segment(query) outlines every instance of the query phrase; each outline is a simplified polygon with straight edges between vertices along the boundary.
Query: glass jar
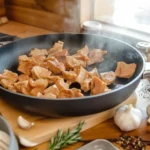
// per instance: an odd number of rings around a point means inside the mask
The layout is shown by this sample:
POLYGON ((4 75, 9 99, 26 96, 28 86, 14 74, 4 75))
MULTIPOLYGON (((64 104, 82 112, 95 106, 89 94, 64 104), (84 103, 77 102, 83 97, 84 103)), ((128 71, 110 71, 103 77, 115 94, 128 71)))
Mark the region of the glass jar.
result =
POLYGON ((139 42, 136 44, 136 48, 140 51, 143 56, 145 60, 146 61, 150 61, 150 43, 148 42, 139 42))
POLYGON ((87 21, 83 23, 83 27, 82 28, 81 33, 92 34, 100 34, 102 27, 101 23, 98 21, 94 21, 90 20, 92 21, 87 21))

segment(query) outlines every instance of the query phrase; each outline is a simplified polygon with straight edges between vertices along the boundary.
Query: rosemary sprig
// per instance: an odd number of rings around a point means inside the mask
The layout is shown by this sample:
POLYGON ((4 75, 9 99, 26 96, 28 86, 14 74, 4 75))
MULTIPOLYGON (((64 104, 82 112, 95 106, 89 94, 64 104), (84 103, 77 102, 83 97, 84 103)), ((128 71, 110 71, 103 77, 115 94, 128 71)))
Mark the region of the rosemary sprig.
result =
POLYGON ((60 150, 62 148, 66 147, 71 144, 75 143, 81 140, 80 133, 81 130, 84 124, 84 122, 80 122, 77 126, 77 127, 71 130, 69 129, 65 132, 61 131, 63 130, 58 130, 58 131, 55 137, 52 137, 51 140, 49 147, 49 149, 47 150, 60 150))

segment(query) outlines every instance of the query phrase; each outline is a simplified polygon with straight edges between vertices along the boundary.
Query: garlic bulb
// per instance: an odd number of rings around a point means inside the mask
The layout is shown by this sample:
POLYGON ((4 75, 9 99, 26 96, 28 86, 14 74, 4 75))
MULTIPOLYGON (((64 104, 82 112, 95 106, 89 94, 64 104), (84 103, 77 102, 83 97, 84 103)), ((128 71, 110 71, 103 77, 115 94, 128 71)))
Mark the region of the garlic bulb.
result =
POLYGON ((130 104, 131 105, 125 105, 120 107, 116 112, 114 118, 114 120, 117 126, 123 131, 130 131, 138 128, 139 127, 142 120, 142 112, 139 110, 135 108, 130 104))
POLYGON ((150 103, 147 107, 147 114, 150 118, 150 103))

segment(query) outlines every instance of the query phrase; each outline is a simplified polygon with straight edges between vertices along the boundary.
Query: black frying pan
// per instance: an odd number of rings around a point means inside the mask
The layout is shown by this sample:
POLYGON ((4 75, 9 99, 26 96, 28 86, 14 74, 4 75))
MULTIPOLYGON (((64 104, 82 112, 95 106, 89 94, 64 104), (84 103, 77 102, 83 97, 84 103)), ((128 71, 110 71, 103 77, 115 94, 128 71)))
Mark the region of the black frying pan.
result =
POLYGON ((90 70, 94 67, 97 67, 99 72, 112 71, 116 70, 116 65, 118 61, 123 61, 127 63, 136 63, 137 67, 136 71, 133 77, 129 79, 117 79, 115 83, 110 87, 112 90, 111 92, 92 96, 86 96, 82 98, 62 99, 43 99, 35 97, 23 95, 23 94, 14 93, 0 86, 0 93, 5 99, 9 103, 20 108, 28 111, 50 116, 67 116, 86 115, 95 113, 103 111, 111 108, 119 104, 128 98, 133 92, 139 83, 141 77, 144 70, 144 61, 140 53, 136 49, 125 43, 117 40, 106 37, 93 35, 83 34, 51 34, 49 35, 45 35, 28 38, 16 41, 6 45, 0 48, 0 73, 5 69, 10 69, 15 71, 18 63, 18 56, 24 54, 28 53, 32 48, 49 48, 56 42, 60 40, 64 42, 64 48, 68 49, 70 54, 76 53, 76 49, 77 50, 83 47, 87 44, 89 49, 98 48, 103 49, 108 51, 108 53, 105 57, 103 62, 98 64, 92 65, 86 69, 90 70))

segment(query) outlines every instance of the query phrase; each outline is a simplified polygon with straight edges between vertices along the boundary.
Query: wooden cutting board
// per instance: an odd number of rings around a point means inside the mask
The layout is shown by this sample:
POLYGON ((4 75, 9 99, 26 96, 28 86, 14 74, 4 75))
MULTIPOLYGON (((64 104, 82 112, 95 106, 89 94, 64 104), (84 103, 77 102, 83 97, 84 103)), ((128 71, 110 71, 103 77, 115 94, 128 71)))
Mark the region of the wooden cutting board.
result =
POLYGON ((0 99, 0 111, 4 117, 6 119, 13 129, 16 135, 18 135, 22 136, 27 139, 40 144, 44 142, 49 141, 51 137, 55 135, 58 130, 58 129, 67 130, 68 128, 72 128, 76 126, 80 121, 85 121, 85 126, 84 124, 82 132, 83 131, 92 127, 96 125, 113 117, 114 113, 115 113, 116 109, 122 105, 127 104, 131 104, 135 105, 136 103, 136 95, 135 93, 122 103, 114 108, 111 109, 103 112, 92 115, 83 116, 77 117, 55 118, 49 118, 41 116, 34 116, 30 114, 16 109, 8 104, 2 99, 0 99), (17 119, 20 115, 27 119, 28 120, 35 123, 35 125, 29 129, 27 130, 20 129, 17 123, 17 119))

